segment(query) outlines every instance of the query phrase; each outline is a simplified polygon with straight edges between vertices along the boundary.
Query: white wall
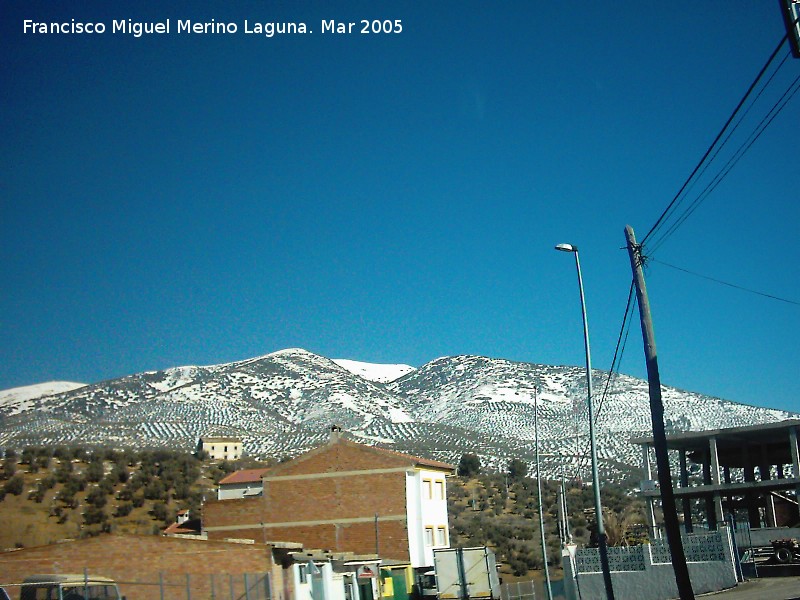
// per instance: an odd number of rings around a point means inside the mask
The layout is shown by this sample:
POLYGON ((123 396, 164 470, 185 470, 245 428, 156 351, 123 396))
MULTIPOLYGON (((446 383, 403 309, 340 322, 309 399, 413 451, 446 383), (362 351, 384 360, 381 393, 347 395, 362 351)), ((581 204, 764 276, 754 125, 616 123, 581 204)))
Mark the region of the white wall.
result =
POLYGON ((260 480, 259 482, 250 482, 234 484, 228 484, 220 485, 218 489, 218 500, 237 499, 259 495, 263 493, 263 484, 260 480))
POLYGON ((319 572, 315 574, 308 574, 307 562, 292 564, 292 576, 294 580, 294 588, 295 592, 293 600, 345 600, 343 574, 334 574, 330 563, 315 563, 319 572), (316 596, 312 595, 313 586, 321 590, 321 594, 316 596), (301 576, 301 571, 305 571, 305 577, 301 576))
POLYGON ((208 453, 209 457, 216 460, 238 460, 242 455, 242 442, 238 441, 202 441, 202 450, 208 453))
POLYGON ((433 549, 439 547, 447 547, 449 543, 446 478, 444 472, 431 470, 420 469, 412 472, 407 472, 406 483, 407 513, 410 561, 413 567, 433 566, 433 549), (426 538, 426 528, 431 528, 433 536, 432 545, 426 538), (440 527, 444 529, 444 540, 438 539, 440 527))
MULTIPOLYGON (((620 600, 660 600, 679 596, 672 563, 654 563, 649 544, 644 544, 643 570, 621 571, 612 571, 611 576, 615 599, 620 600)), ((731 550, 730 535, 726 527, 719 532, 722 537, 721 544, 724 556, 722 560, 687 563, 693 590, 695 594, 712 592, 737 586, 737 578, 731 550)), ((606 596, 603 574, 599 572, 579 573, 576 582, 573 548, 564 551, 562 562, 564 569, 565 590, 568 600, 577 600, 581 598, 602 598, 606 596)))

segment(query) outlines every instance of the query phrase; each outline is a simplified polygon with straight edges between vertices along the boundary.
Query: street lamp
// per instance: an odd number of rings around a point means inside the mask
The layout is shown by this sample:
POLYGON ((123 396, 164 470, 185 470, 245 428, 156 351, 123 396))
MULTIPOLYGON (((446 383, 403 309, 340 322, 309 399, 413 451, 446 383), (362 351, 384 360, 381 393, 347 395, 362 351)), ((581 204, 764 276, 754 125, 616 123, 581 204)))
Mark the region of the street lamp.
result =
POLYGON ((598 535, 601 566, 603 573, 605 587, 608 600, 614 600, 614 595, 608 559, 607 539, 603 519, 600 492, 594 425, 595 421, 592 394, 591 359, 587 316, 582 276, 577 246, 570 244, 558 244, 554 248, 559 251, 573 253, 575 257, 582 313, 586 363, 587 396, 592 476, 593 491, 598 535))
POLYGON ((547 559, 547 550, 544 526, 542 499, 542 493, 539 446, 538 425, 538 386, 534 386, 534 421, 535 443, 535 455, 537 486, 537 496, 539 520, 540 531, 546 587, 547 596, 547 600, 553 600, 552 590, 547 559))

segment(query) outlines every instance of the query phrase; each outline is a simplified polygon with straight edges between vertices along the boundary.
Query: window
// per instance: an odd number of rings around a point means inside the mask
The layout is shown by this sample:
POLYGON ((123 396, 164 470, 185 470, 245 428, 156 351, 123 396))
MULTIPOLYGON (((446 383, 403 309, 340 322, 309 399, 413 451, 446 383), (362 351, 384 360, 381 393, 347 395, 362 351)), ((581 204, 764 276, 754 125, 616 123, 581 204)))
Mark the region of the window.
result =
POLYGON ((427 499, 432 499, 433 497, 432 485, 432 481, 426 478, 423 482, 423 497, 427 499))
POLYGON ((425 527, 425 535, 424 539, 425 543, 425 546, 433 546, 434 538, 434 534, 433 527, 425 527))
POLYGON ((443 480, 435 480, 436 499, 441 500, 445 500, 445 489, 443 480))
POLYGON ((446 527, 440 526, 437 528, 436 543, 437 546, 447 546, 447 531, 446 527))

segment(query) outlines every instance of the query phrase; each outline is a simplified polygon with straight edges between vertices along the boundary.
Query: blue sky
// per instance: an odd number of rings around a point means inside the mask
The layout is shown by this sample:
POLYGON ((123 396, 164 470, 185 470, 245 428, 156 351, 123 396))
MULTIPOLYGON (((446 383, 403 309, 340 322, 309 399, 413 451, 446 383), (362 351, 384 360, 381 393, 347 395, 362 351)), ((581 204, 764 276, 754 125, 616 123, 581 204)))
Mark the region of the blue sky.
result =
MULTIPOLYGON (((595 368, 609 369, 631 279, 623 232, 627 223, 643 238, 706 150, 784 33, 777 3, 760 1, 644 3, 462 2, 167 1, 54 3, 10 0, 2 6, 0 238, 0 389, 54 380, 94 382, 146 370, 238 360, 297 346, 333 358, 418 365, 443 355, 472 354, 547 364, 583 364, 583 344, 574 260, 552 249, 556 242, 580 246, 595 368), (23 20, 105 22, 102 35, 23 34, 23 20), (143 36, 110 33, 113 19, 171 22, 171 34, 143 36), (243 32, 245 22, 305 22, 312 33, 268 37, 243 32), (177 19, 237 23, 236 35, 178 34, 177 19), (402 20, 400 34, 360 35, 360 19, 402 20), (350 35, 320 34, 322 19, 357 23, 350 35)), ((757 405, 797 410, 799 305, 764 298, 652 263, 647 271, 662 377, 668 385, 757 405)), ((797 182, 800 94, 795 96, 706 200, 653 254, 657 260, 782 298, 800 302, 800 206, 797 182)), ((788 59, 730 143, 735 149, 800 72, 800 60, 788 59)), ((632 324, 620 371, 645 376, 639 323, 632 324)))

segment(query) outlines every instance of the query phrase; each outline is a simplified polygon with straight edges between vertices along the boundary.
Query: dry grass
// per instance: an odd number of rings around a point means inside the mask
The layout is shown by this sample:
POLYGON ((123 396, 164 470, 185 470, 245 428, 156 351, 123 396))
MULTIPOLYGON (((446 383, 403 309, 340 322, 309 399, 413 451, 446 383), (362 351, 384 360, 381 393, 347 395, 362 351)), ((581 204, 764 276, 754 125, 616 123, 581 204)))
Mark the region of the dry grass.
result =
MULTIPOLYGON (((46 545, 67 539, 74 539, 98 533, 102 527, 98 525, 84 525, 83 513, 87 506, 85 498, 92 485, 87 486, 86 490, 75 495, 78 502, 77 508, 62 508, 62 517, 55 515, 56 507, 63 506, 55 499, 61 485, 47 491, 41 504, 28 497, 42 479, 55 471, 58 461, 54 460, 50 470, 43 469, 34 474, 26 472, 26 465, 19 465, 17 473, 23 476, 25 483, 23 492, 19 495, 6 494, 4 500, 0 502, 0 551, 23 547, 46 545)), ((164 523, 154 518, 151 513, 154 502, 147 499, 142 507, 133 509, 126 517, 114 517, 114 512, 120 503, 115 494, 124 487, 120 483, 109 497, 104 510, 109 516, 108 522, 111 532, 134 534, 153 534, 164 528, 164 523)), ((211 489, 214 485, 205 477, 197 482, 198 488, 211 489)), ((167 507, 176 511, 180 506, 172 500, 167 507)), ((76 474, 87 465, 75 463, 76 474)))

